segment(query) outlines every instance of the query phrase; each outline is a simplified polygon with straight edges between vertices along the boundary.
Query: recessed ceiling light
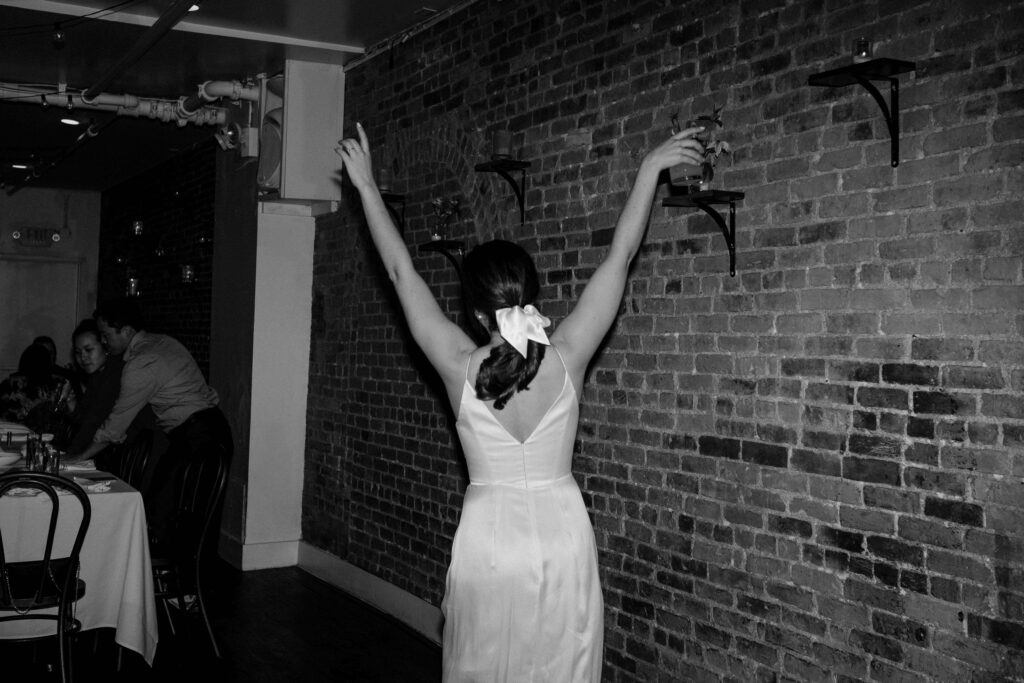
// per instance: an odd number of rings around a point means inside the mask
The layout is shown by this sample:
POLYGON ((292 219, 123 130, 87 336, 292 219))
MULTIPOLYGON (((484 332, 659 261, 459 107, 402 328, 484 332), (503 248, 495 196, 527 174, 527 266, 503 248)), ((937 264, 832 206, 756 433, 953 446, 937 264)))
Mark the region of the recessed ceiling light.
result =
POLYGON ((12 163, 10 168, 21 170, 26 170, 30 167, 26 164, 16 163, 12 163))
POLYGON ((80 121, 74 118, 70 117, 65 117, 60 119, 60 122, 66 125, 72 126, 76 126, 80 125, 80 121))
POLYGON ((200 7, 198 3, 194 3, 189 7, 188 12, 193 12, 197 11, 201 8, 200 7))

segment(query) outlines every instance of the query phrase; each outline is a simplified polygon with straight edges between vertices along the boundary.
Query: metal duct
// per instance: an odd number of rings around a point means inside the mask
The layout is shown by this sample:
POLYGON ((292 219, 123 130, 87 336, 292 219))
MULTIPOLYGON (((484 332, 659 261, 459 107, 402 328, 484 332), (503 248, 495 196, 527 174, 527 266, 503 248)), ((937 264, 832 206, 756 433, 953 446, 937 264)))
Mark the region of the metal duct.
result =
POLYGON ((187 118, 191 116, 206 103, 225 97, 235 100, 259 101, 260 87, 252 86, 246 86, 238 81, 208 81, 199 85, 197 94, 179 99, 179 112, 187 118))
POLYGON ((0 99, 10 102, 30 104, 38 106, 43 103, 60 108, 66 107, 70 103, 73 109, 113 111, 120 116, 155 119, 165 122, 174 122, 181 127, 191 123, 198 125, 225 125, 227 118, 226 111, 215 107, 203 107, 188 115, 184 115, 179 109, 179 101, 143 98, 128 94, 116 95, 102 92, 89 100, 85 99, 84 94, 56 93, 49 89, 0 82, 0 99))

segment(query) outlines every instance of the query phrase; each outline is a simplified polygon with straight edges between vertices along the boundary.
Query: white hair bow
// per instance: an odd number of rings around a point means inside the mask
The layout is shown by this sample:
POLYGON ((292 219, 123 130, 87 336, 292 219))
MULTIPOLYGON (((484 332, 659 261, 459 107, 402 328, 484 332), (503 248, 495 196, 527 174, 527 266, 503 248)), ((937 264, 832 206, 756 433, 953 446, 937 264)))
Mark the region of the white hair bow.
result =
POLYGON ((530 305, 523 307, 517 306, 499 309, 494 312, 500 335, 525 358, 528 350, 528 341, 532 340, 545 345, 551 345, 543 328, 551 325, 551 320, 540 314, 534 306, 530 305))

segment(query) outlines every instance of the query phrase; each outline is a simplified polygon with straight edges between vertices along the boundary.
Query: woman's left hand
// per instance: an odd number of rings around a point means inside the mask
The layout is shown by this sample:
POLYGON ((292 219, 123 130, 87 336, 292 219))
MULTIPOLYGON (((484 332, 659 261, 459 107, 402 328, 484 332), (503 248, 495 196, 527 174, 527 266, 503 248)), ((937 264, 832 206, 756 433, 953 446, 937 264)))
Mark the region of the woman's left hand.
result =
POLYGON ((344 167, 347 171, 353 184, 360 190, 375 186, 368 140, 366 135, 360 123, 356 123, 359 140, 349 138, 343 139, 335 150, 342 158, 344 167))

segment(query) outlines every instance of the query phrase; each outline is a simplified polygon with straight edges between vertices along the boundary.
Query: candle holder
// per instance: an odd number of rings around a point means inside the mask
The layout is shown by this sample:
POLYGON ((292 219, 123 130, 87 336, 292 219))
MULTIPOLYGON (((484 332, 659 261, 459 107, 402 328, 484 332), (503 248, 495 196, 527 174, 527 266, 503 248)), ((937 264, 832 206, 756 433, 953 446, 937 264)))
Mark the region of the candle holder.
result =
MULTIPOLYGON (((710 115, 703 115, 687 121, 685 128, 703 128, 693 136, 703 147, 703 160, 700 165, 685 163, 674 166, 669 169, 669 176, 672 185, 682 188, 685 193, 706 192, 711 190, 715 172, 715 166, 722 153, 730 153, 731 149, 728 143, 719 139, 719 133, 723 126, 721 116, 722 107, 716 107, 710 115)), ((678 113, 672 113, 672 132, 676 134, 685 129, 679 125, 678 113)))
POLYGON ((492 159, 505 159, 511 157, 511 132, 507 130, 499 129, 493 132, 492 143, 492 159))
POLYGON ((459 212, 460 203, 458 198, 436 198, 432 200, 435 216, 439 219, 431 236, 431 241, 439 241, 444 239, 444 235, 447 231, 451 218, 459 212))
POLYGON ((392 189, 392 177, 390 169, 385 166, 381 166, 377 172, 377 184, 379 191, 383 193, 390 192, 392 189))
POLYGON ((869 61, 872 59, 872 48, 871 41, 865 37, 858 37, 854 39, 853 46, 853 63, 861 63, 869 61))

